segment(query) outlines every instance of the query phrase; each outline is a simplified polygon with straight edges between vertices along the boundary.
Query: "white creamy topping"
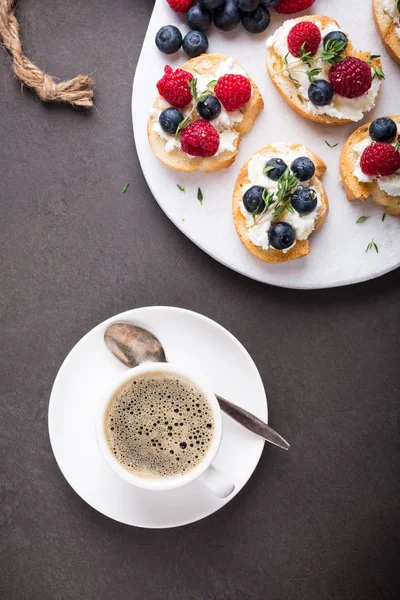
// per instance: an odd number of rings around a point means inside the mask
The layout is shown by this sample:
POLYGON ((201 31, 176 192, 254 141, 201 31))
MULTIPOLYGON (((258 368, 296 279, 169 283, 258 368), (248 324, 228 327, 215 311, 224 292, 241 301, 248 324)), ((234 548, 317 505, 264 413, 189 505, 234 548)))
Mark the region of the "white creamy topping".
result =
MULTIPOLYGON (((269 247, 268 232, 273 222, 282 221, 289 223, 294 229, 296 236, 296 240, 306 240, 314 229, 316 219, 322 205, 321 197, 317 190, 307 182, 301 182, 300 185, 314 189, 317 195, 317 206, 310 214, 300 215, 295 209, 293 213, 286 210, 275 218, 272 214, 277 201, 273 204, 265 215, 256 216, 256 222, 251 214, 247 211, 242 201, 240 205, 240 209, 245 221, 250 241, 255 245, 267 250, 269 247)), ((308 156, 307 150, 303 145, 293 151, 289 144, 281 143, 276 143, 271 151, 255 154, 249 162, 248 167, 248 175, 249 183, 243 186, 243 194, 254 185, 262 186, 270 192, 277 192, 278 182, 269 179, 263 172, 266 162, 272 158, 282 158, 289 168, 296 158, 308 156)), ((295 244, 282 251, 287 253, 295 244)))
MULTIPOLYGON (((389 176, 381 177, 377 179, 375 177, 364 174, 360 165, 361 157, 365 149, 373 143, 373 141, 369 136, 353 146, 353 150, 357 155, 357 159, 353 173, 357 180, 364 183, 371 183, 376 180, 379 188, 390 196, 400 196, 400 170, 389 176)), ((397 130, 398 134, 400 134, 400 125, 398 125, 397 130)), ((392 143, 393 147, 396 143, 395 141, 392 143)))
POLYGON ((399 27, 397 27, 395 31, 396 31, 397 36, 400 37, 400 17, 400 13, 398 9, 398 5, 397 0, 383 0, 383 9, 393 20, 399 27))
MULTIPOLYGON (((331 104, 324 106, 316 106, 309 101, 308 94, 310 83, 306 73, 311 68, 305 63, 299 63, 299 59, 290 53, 288 47, 287 38, 290 31, 297 22, 294 20, 287 20, 267 41, 267 48, 273 48, 276 53, 283 58, 287 55, 287 59, 288 63, 296 62, 292 69, 289 69, 291 74, 298 82, 298 91, 305 101, 307 111, 313 114, 325 114, 333 117, 355 121, 361 120, 366 112, 374 107, 380 87, 381 82, 378 78, 374 78, 371 87, 367 93, 357 98, 350 99, 334 94, 331 104)), ((329 81, 328 73, 331 65, 325 61, 318 59, 312 62, 312 68, 323 69, 316 79, 322 79, 329 81)), ((316 54, 319 55, 323 49, 323 39, 328 33, 338 30, 336 26, 332 24, 324 28, 319 21, 313 21, 321 31, 321 42, 316 54)))
MULTIPOLYGON (((227 150, 232 152, 236 149, 235 142, 240 134, 233 128, 235 124, 243 121, 243 114, 240 110, 230 112, 226 111, 221 103, 221 114, 216 118, 209 122, 216 128, 220 135, 220 142, 218 150, 215 157, 227 150)), ((228 58, 218 64, 212 72, 208 74, 202 74, 192 73, 197 80, 198 95, 207 90, 207 84, 213 80, 217 80, 222 76, 226 74, 240 74, 247 77, 246 73, 240 66, 236 64, 232 58, 228 58)), ((157 107, 151 109, 150 113, 154 118, 154 122, 152 126, 152 130, 159 135, 161 139, 165 141, 165 152, 171 152, 175 149, 180 149, 181 145, 180 140, 173 135, 166 133, 162 128, 159 122, 159 117, 162 111, 170 106, 164 99, 158 98, 157 107)), ((180 109, 186 119, 193 105, 191 102, 186 108, 180 109)), ((204 69, 210 69, 212 66, 212 62, 206 61, 202 63, 204 69)), ((196 110, 195 112, 195 119, 200 118, 196 110)), ((189 155, 186 156, 190 159, 196 158, 189 155)))

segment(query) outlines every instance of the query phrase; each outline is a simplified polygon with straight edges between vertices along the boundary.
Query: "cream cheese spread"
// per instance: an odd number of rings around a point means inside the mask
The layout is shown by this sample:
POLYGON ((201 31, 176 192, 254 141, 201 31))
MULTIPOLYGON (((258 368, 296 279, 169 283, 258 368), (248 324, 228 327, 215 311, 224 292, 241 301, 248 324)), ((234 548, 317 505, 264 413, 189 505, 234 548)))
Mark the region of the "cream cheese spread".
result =
MULTIPOLYGON (((293 227, 297 240, 306 240, 315 228, 315 223, 322 205, 321 195, 309 182, 301 182, 301 185, 315 190, 317 197, 317 206, 311 213, 301 215, 293 208, 293 213, 286 210, 277 217, 273 217, 273 211, 278 203, 277 199, 270 207, 266 213, 255 217, 247 211, 243 203, 240 203, 240 209, 244 218, 250 241, 255 245, 265 250, 269 248, 268 232, 273 222, 281 221, 287 222, 293 227)), ((282 158, 289 168, 296 158, 308 156, 307 150, 303 145, 293 150, 290 144, 276 143, 271 150, 255 154, 248 163, 248 175, 249 183, 242 188, 243 194, 254 185, 265 187, 270 192, 276 192, 278 188, 278 182, 270 179, 263 172, 266 162, 272 158, 282 158)), ((285 254, 296 244, 296 240, 292 247, 282 250, 285 254)))
MULTIPOLYGON (((373 108, 376 102, 381 83, 377 77, 373 79, 371 87, 367 93, 357 98, 349 99, 335 94, 330 104, 325 106, 316 106, 308 99, 308 91, 310 82, 306 73, 310 68, 308 64, 304 63, 299 63, 299 59, 289 52, 287 38, 290 31, 298 22, 292 19, 285 22, 267 41, 267 48, 272 49, 283 59, 286 55, 289 66, 289 71, 292 77, 298 81, 298 92, 304 100, 306 109, 309 113, 318 115, 325 114, 332 117, 349 120, 356 122, 362 119, 365 113, 373 108), (290 63, 297 63, 290 69, 290 63)), ((321 73, 316 78, 329 81, 328 73, 331 66, 329 63, 320 59, 316 59, 312 64, 312 68, 322 69, 321 73)), ((338 30, 337 26, 333 24, 323 28, 321 23, 317 20, 312 22, 321 30, 321 41, 317 53, 318 56, 323 49, 323 39, 328 33, 338 30)))

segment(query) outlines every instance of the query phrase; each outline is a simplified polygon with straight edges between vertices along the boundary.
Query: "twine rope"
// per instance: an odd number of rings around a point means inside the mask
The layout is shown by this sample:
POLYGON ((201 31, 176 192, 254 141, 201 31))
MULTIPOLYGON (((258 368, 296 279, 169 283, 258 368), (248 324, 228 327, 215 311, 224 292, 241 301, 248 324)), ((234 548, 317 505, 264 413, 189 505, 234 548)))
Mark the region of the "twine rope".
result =
POLYGON ((25 85, 33 89, 43 102, 58 101, 67 102, 75 106, 90 108, 93 106, 93 90, 94 80, 89 76, 81 75, 69 80, 58 82, 52 77, 46 74, 25 56, 23 50, 19 32, 19 25, 14 13, 14 0, 0 0, 0 33, 4 45, 13 56, 13 70, 17 78, 21 80, 25 85))

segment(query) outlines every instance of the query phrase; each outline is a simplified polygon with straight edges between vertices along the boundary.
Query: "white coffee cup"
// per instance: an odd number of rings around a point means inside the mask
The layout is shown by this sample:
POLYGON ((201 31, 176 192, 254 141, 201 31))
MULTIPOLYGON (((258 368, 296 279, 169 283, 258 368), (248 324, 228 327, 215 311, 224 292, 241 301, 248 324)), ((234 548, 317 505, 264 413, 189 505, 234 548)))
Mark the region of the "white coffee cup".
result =
POLYGON ((196 377, 169 363, 144 364, 126 371, 123 376, 111 386, 104 390, 104 394, 99 401, 99 411, 96 421, 96 435, 99 448, 104 459, 114 472, 128 482, 142 489, 157 491, 163 491, 170 490, 184 486, 196 480, 200 481, 218 497, 225 498, 233 492, 235 486, 212 464, 218 452, 222 438, 222 420, 221 411, 217 400, 212 390, 198 381, 196 377), (160 478, 145 478, 137 476, 123 467, 116 459, 107 442, 105 432, 105 416, 110 401, 117 390, 126 382, 138 376, 154 373, 154 372, 181 377, 190 380, 204 395, 212 411, 214 420, 213 435, 210 447, 203 459, 194 469, 187 473, 172 477, 160 478))

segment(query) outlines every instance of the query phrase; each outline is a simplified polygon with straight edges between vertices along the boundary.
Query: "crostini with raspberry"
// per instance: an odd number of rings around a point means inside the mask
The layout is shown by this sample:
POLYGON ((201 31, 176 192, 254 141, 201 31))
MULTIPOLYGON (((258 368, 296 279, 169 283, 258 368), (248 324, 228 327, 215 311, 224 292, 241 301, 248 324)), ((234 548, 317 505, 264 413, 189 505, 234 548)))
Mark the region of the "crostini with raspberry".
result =
POLYGON ((337 22, 329 17, 318 15, 311 15, 285 21, 281 27, 267 40, 267 69, 273 83, 286 102, 299 114, 315 122, 332 125, 339 125, 359 121, 376 105, 384 75, 379 56, 355 50, 347 34, 341 30, 337 22))
POLYGON ((400 115, 382 117, 361 126, 349 137, 343 149, 340 160, 340 168, 341 178, 348 201, 358 200, 365 201, 372 197, 373 202, 382 206, 385 212, 394 216, 400 216, 400 115))
POLYGON ((264 104, 257 86, 237 62, 227 56, 212 53, 192 59, 176 70, 166 65, 164 74, 157 83, 158 94, 151 110, 147 128, 149 141, 155 155, 165 164, 174 169, 187 172, 199 171, 213 171, 230 167, 235 159, 242 136, 252 129, 256 117, 263 108, 264 104))

